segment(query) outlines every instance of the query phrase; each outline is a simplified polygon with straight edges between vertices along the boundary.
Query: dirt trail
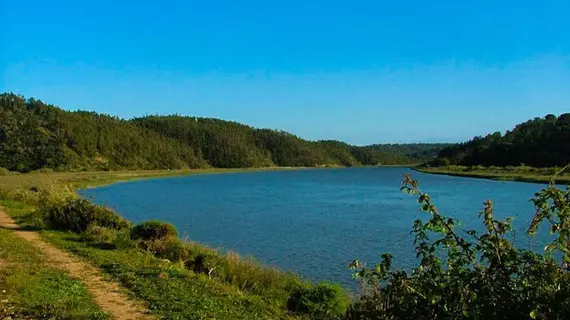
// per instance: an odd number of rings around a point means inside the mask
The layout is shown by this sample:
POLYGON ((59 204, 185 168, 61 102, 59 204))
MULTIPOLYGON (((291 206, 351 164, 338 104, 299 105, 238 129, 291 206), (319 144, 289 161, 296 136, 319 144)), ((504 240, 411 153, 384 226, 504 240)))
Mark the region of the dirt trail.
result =
POLYGON ((20 236, 41 250, 45 257, 45 262, 49 265, 64 270, 72 277, 82 281, 93 297, 96 304, 109 313, 113 319, 120 320, 151 320, 156 318, 149 315, 147 309, 142 303, 134 301, 126 296, 119 284, 104 279, 99 270, 91 265, 76 258, 68 253, 57 248, 43 241, 37 232, 20 230, 19 227, 12 218, 7 215, 4 210, 0 207, 0 226, 14 231, 16 235, 20 236))

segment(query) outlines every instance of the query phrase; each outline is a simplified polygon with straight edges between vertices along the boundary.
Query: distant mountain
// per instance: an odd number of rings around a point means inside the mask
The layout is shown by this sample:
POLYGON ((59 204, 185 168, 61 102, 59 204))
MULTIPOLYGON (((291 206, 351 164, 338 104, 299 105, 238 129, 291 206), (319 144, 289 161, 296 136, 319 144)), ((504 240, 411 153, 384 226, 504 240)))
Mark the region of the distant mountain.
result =
POLYGON ((467 142, 450 146, 440 151, 437 157, 431 164, 436 165, 446 165, 451 164, 456 165, 511 166, 525 165, 537 167, 563 166, 570 163, 570 112, 557 116, 550 114, 542 118, 537 118, 518 125, 503 135, 499 132, 482 137, 477 137, 467 142))
POLYGON ((337 141, 308 141, 287 132, 267 129, 258 129, 238 123, 216 119, 187 117, 175 115, 167 116, 150 116, 128 120, 92 112, 78 111, 66 111, 33 98, 29 99, 10 93, 0 94, 0 167, 23 172, 45 168, 57 170, 169 169, 214 167, 227 168, 281 166, 347 166, 393 164, 409 164, 429 160, 442 145, 421 144, 407 145, 378 145, 366 147, 353 146, 337 141))

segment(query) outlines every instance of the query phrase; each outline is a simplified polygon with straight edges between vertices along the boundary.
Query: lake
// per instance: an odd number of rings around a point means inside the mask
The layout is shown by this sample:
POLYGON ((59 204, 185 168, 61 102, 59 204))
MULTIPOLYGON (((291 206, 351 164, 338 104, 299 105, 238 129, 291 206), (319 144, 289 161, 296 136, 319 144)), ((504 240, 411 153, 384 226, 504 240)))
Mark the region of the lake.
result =
POLYGON ((252 255, 264 263, 295 272, 312 280, 330 280, 355 288, 348 265, 355 258, 371 265, 379 261, 381 253, 389 252, 394 255, 394 264, 399 267, 412 267, 416 262, 411 232, 413 220, 428 215, 420 211, 416 198, 399 192, 402 175, 411 172, 420 182, 420 187, 431 195, 442 214, 458 218, 464 227, 480 229, 482 223, 476 218, 486 199, 494 199, 496 216, 501 217, 514 216, 518 244, 527 246, 529 241, 525 239, 524 232, 534 213, 533 205, 528 200, 545 185, 515 182, 507 182, 424 174, 406 168, 386 167, 338 169, 314 169, 199 175, 126 182, 87 190, 96 203, 111 207, 133 222, 155 219, 171 222, 179 229, 181 236, 219 249, 236 251, 242 255, 252 255))

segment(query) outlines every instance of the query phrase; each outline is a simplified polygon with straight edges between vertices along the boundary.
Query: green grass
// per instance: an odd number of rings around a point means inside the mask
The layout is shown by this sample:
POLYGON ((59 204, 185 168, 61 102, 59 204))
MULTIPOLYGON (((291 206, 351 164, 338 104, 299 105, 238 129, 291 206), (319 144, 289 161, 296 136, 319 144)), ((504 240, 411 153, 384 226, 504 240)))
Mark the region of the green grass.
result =
MULTIPOLYGON (((93 301, 87 290, 79 280, 72 279, 62 271, 48 266, 44 263, 41 252, 32 246, 25 240, 15 235, 13 231, 0 228, 0 318, 11 316, 15 318, 22 316, 50 319, 108 319, 108 315, 102 311, 93 301)), ((25 213, 25 206, 11 206, 15 215, 25 213)))
POLYGON ((257 295, 241 290, 235 286, 211 279, 207 275, 195 273, 186 269, 183 265, 165 261, 144 253, 137 249, 109 250, 101 249, 91 243, 83 241, 80 235, 68 232, 54 231, 44 231, 43 235, 46 240, 55 245, 86 259, 95 265, 100 267, 107 276, 118 281, 141 299, 148 302, 149 307, 152 312, 166 319, 291 319, 298 318, 286 311, 283 300, 270 296, 257 295))
MULTIPOLYGON (((462 166, 446 166, 444 167, 415 167, 414 170, 425 173, 477 178, 491 179, 495 180, 528 182, 537 183, 549 183, 557 172, 563 168, 536 168, 524 166, 512 167, 490 167, 474 166, 470 167, 462 166)), ((556 183, 565 184, 570 183, 570 173, 567 169, 565 172, 557 175, 555 179, 556 183)))

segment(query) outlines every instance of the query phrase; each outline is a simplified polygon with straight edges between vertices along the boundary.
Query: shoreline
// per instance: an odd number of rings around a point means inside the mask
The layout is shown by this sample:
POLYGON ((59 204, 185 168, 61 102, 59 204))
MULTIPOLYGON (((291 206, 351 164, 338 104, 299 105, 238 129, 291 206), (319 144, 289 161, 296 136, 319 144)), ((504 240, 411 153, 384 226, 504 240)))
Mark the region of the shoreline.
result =
MULTIPOLYGON (((410 167, 410 169, 420 173, 451 176, 469 178, 484 179, 488 180, 522 182, 540 184, 547 184, 552 181, 554 174, 550 175, 540 174, 525 174, 515 171, 497 172, 493 172, 482 170, 470 170, 465 167, 464 171, 441 168, 410 167)), ((558 176, 555 180, 555 184, 570 184, 570 176, 558 176)))
POLYGON ((139 181, 162 178, 172 178, 196 175, 219 174, 248 173, 282 171, 324 170, 329 169, 375 168, 413 168, 418 165, 413 164, 408 165, 386 165, 364 166, 358 166, 348 167, 344 166, 316 167, 272 167, 250 168, 221 168, 199 169, 171 170, 150 170, 138 171, 134 170, 116 171, 104 171, 84 172, 87 174, 107 174, 112 177, 86 182, 71 182, 76 190, 82 190, 96 188, 124 182, 139 181))
POLYGON ((110 173, 123 173, 128 174, 125 176, 117 176, 107 179, 89 182, 83 184, 79 183, 74 185, 78 190, 83 189, 89 189, 101 187, 119 183, 134 181, 140 181, 163 178, 172 178, 196 175, 221 174, 242 173, 276 171, 289 171, 310 169, 314 168, 302 167, 266 167, 262 168, 233 168, 223 169, 219 168, 207 169, 166 170, 149 170, 142 174, 129 175, 130 171, 115 171, 110 173))
MULTIPOLYGON (((41 233, 41 238, 49 244, 100 268, 108 276, 145 303, 158 302, 160 307, 151 312, 158 316, 170 315, 176 312, 183 317, 190 313, 201 312, 212 318, 222 318, 230 312, 233 318, 255 319, 261 317, 267 319, 306 319, 307 312, 290 306, 289 300, 308 295, 306 299, 315 299, 313 293, 324 289, 331 295, 323 299, 318 298, 315 302, 327 308, 327 312, 344 313, 351 301, 352 292, 335 282, 315 282, 294 272, 282 270, 277 266, 261 262, 253 256, 244 256, 232 251, 221 251, 202 243, 180 238, 177 232, 170 238, 156 244, 156 250, 146 251, 141 250, 141 242, 132 238, 133 224, 126 229, 115 230, 111 227, 101 227, 104 232, 50 227, 37 213, 40 205, 46 198, 54 200, 53 205, 72 209, 66 214, 88 214, 98 212, 100 206, 85 198, 82 206, 69 206, 60 200, 72 195, 81 197, 81 188, 102 186, 131 180, 174 177, 198 174, 206 174, 318 169, 327 168, 281 167, 268 168, 179 170, 64 173, 50 172, 0 176, 0 205, 22 228, 34 228, 41 233), (181 308, 169 302, 174 295, 188 307, 181 308), (215 308, 201 305, 205 297, 215 304, 215 308), (105 269, 110 261, 114 269, 105 269), (156 290, 160 287, 168 287, 168 291, 156 290), (140 285, 130 287, 133 281, 140 285), (211 272, 219 269, 219 273, 211 272)), ((121 216, 111 210, 114 216, 121 216)))

